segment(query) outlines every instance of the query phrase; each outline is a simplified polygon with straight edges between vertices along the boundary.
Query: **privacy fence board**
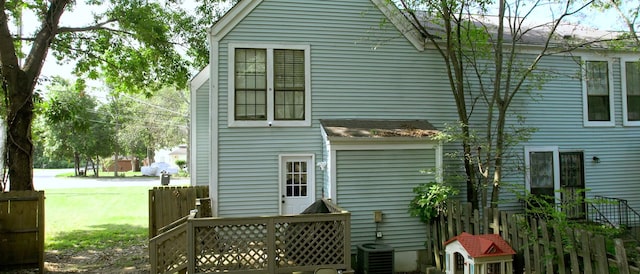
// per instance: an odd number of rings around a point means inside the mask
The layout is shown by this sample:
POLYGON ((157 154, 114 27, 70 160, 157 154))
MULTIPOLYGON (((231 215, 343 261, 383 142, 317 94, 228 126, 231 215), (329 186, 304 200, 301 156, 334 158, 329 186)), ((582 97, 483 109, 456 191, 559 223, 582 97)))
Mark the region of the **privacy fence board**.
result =
POLYGON ((17 268, 38 267, 42 274, 44 270, 44 232, 45 228, 44 217, 44 191, 11 191, 13 192, 0 193, 0 269, 11 268, 17 268))
POLYGON ((209 196, 209 190, 208 186, 198 186, 194 187, 155 187, 149 191, 149 239, 157 235, 159 229, 170 224, 183 217, 189 215, 190 211, 196 208, 196 202, 198 198, 204 198, 209 196))
POLYGON ((562 274, 593 273, 608 273, 613 270, 619 273, 640 273, 637 266, 640 262, 634 261, 629 261, 623 241, 619 239, 608 239, 602 235, 597 235, 590 231, 549 225, 545 221, 534 218, 528 218, 521 214, 508 213, 497 209, 486 208, 482 217, 477 210, 472 211, 470 204, 454 203, 433 222, 427 226, 427 254, 434 254, 428 258, 428 263, 444 270, 444 242, 453 237, 465 232, 472 234, 500 234, 512 247, 518 253, 514 259, 514 269, 518 268, 525 273, 558 273, 562 274))

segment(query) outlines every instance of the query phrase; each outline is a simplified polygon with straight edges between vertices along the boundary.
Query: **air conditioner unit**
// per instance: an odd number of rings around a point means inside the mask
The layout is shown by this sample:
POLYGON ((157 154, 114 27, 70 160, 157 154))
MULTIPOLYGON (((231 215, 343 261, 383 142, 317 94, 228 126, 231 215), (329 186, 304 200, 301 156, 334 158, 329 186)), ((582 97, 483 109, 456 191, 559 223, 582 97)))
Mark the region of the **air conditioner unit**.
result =
POLYGON ((357 274, 393 274, 394 250, 390 245, 371 243, 366 243, 364 244, 358 245, 356 262, 357 268, 357 274))

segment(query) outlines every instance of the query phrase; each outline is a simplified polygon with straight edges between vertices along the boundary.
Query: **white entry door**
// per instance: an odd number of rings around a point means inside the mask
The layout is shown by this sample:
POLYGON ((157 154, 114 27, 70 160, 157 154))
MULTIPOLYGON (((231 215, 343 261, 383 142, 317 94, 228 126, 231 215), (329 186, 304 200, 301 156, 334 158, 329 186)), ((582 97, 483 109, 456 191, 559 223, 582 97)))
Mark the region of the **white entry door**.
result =
POLYGON ((280 164, 281 168, 280 175, 281 214, 285 215, 290 214, 296 214, 300 213, 306 208, 314 202, 314 174, 313 155, 305 156, 285 156, 280 156, 280 164))

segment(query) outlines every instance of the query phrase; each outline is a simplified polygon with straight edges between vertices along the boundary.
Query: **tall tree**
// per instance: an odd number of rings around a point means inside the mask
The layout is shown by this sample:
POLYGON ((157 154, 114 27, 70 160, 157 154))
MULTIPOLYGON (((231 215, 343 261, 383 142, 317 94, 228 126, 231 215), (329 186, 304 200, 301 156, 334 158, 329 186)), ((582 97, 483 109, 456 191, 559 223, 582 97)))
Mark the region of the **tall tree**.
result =
POLYGON ((180 90, 173 88, 163 88, 156 93, 153 97, 147 98, 142 95, 124 95, 121 101, 125 101, 122 111, 126 113, 126 122, 124 122, 120 131, 120 138, 121 142, 128 153, 143 158, 149 157, 151 160, 153 155, 146 155, 151 151, 157 149, 174 147, 179 145, 188 143, 189 121, 189 105, 188 92, 185 90, 180 90))
POLYGON ((406 16, 441 56, 444 61, 451 91, 457 106, 466 179, 467 199, 477 208, 487 205, 487 190, 491 189, 490 206, 495 207, 498 203, 507 149, 518 140, 513 135, 518 134, 525 139, 531 131, 526 129, 509 130, 510 107, 515 97, 541 85, 549 75, 537 68, 543 57, 569 51, 594 41, 579 41, 575 44, 569 44, 557 30, 571 16, 591 5, 593 1, 579 2, 569 0, 557 1, 551 0, 547 1, 501 0, 497 1, 471 0, 400 0, 406 16), (541 22, 536 14, 549 14, 553 16, 545 22, 541 22), (522 44, 533 44, 526 54, 519 50, 522 44), (480 129, 484 137, 478 138, 471 129, 480 129), (528 38, 534 33, 543 34, 535 40, 528 38), (561 47, 553 47, 551 42, 560 42, 561 47))
POLYGON ((43 105, 43 115, 46 121, 44 138, 46 146, 45 152, 50 155, 64 155, 73 159, 75 175, 79 175, 81 161, 91 160, 93 155, 98 154, 96 150, 100 151, 104 147, 110 149, 109 135, 102 136, 96 134, 105 132, 102 128, 111 127, 100 120, 101 114, 97 112, 97 100, 85 92, 82 84, 75 86, 71 85, 69 81, 56 77, 48 88, 47 98, 43 105))
POLYGON ((77 8, 77 2, 69 0, 0 0, 0 81, 6 104, 7 137, 6 154, 11 190, 33 190, 32 164, 34 148, 31 139, 31 125, 34 115, 33 93, 49 50, 61 62, 75 61, 75 73, 94 79, 101 78, 116 91, 133 93, 140 92, 150 93, 164 86, 172 85, 183 89, 190 75, 190 66, 202 67, 207 58, 205 33, 202 28, 211 23, 218 0, 199 1, 195 14, 182 9, 180 1, 163 3, 158 0, 143 1, 135 0, 111 0, 85 1, 86 9, 82 16, 93 15, 92 24, 81 26, 65 26, 60 24, 62 16, 77 8), (34 13, 40 24, 33 33, 26 36, 11 26, 19 22, 26 11, 34 13), (195 58, 187 59, 179 53, 185 51, 195 58), (23 48, 28 48, 26 55, 21 52, 23 48), (207 19, 207 24, 197 24, 207 19))

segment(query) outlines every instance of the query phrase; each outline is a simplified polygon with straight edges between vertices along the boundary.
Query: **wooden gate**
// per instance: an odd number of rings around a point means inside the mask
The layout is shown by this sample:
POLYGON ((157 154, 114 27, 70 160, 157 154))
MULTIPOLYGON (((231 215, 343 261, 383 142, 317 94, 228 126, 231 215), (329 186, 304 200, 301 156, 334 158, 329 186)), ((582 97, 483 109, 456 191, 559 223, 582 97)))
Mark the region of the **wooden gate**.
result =
POLYGON ((13 192, 0 193, 0 269, 39 267, 40 274, 44 272, 44 231, 45 227, 44 218, 44 191, 11 191, 13 192))
POLYGON ((149 238, 152 238, 159 234, 158 230, 188 215, 192 209, 196 209, 196 202, 198 198, 205 198, 209 196, 209 190, 208 186, 198 186, 194 187, 155 187, 149 191, 149 238))

